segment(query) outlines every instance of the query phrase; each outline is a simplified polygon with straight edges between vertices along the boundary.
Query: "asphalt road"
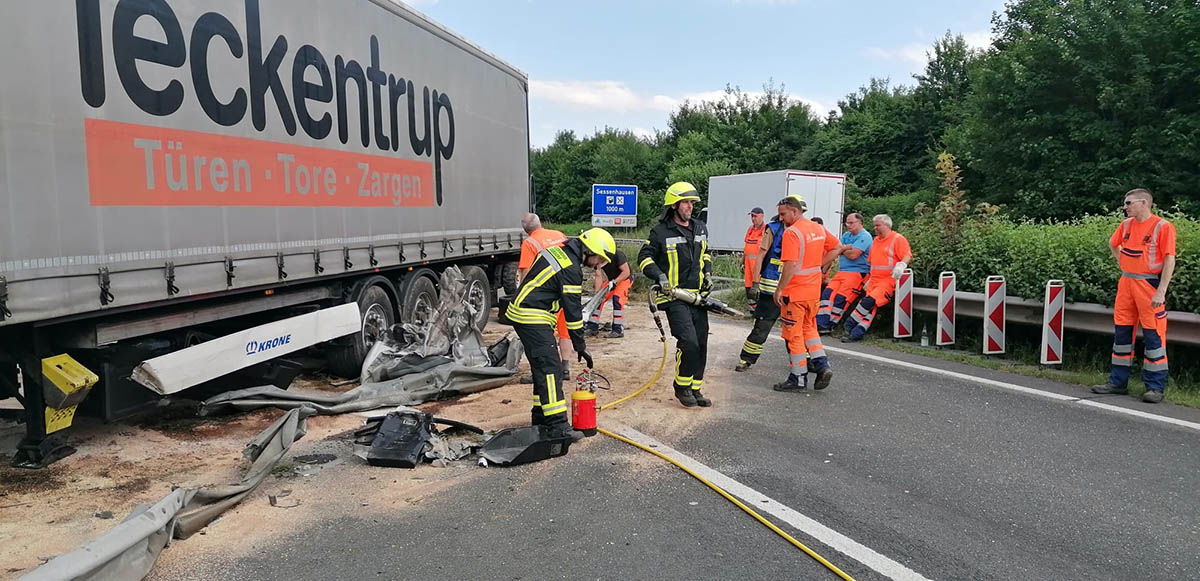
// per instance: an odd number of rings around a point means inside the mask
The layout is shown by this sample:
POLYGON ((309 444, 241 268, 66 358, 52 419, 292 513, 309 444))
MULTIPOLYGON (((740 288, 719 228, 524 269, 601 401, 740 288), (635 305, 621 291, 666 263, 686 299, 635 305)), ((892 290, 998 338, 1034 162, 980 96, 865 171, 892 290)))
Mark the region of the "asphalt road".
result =
MULTIPOLYGON (((709 411, 713 419, 700 430, 665 443, 931 579, 1200 579, 1200 432, 1184 428, 836 354, 834 386, 822 393, 780 394, 767 387, 787 373, 782 341, 772 340, 761 364, 744 374, 731 375, 737 385, 709 411)), ((208 578, 306 579, 311 578, 534 579, 834 579, 831 573, 696 481, 643 452, 599 436, 579 445, 565 458, 515 469, 496 469, 400 515, 387 518, 334 517, 247 557, 213 564, 205 573, 208 578)), ((1081 389, 903 355, 904 359, 1083 397, 1081 389)), ((787 525, 783 527, 859 580, 884 577, 787 525)), ((1200 421, 1194 410, 1128 403, 1132 407, 1200 421)), ((710 365, 731 368, 735 353, 711 353, 710 365)), ((633 426, 655 436, 655 425, 633 426)))

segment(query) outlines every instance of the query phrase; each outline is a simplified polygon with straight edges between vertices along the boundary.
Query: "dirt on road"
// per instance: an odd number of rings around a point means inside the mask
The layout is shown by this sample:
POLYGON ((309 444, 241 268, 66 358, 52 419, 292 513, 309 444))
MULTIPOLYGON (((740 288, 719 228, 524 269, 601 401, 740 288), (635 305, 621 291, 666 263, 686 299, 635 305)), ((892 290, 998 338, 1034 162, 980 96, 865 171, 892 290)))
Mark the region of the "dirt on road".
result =
MULTIPOLYGON (((67 439, 79 452, 44 470, 28 471, 9 468, 7 456, 0 458, 0 578, 14 577, 29 571, 47 558, 72 550, 114 527, 138 504, 155 502, 176 486, 197 487, 237 482, 249 463, 241 454, 246 443, 284 412, 264 410, 227 417, 197 418, 175 413, 130 423, 106 424, 84 420, 67 433, 67 439)), ((443 466, 427 465, 412 470, 372 467, 352 454, 352 432, 363 424, 360 415, 309 418, 308 431, 259 489, 199 534, 162 552, 158 570, 172 570, 174 579, 191 570, 201 579, 206 564, 215 559, 235 559, 337 514, 363 516, 418 509, 425 498, 495 471, 476 467, 473 458, 443 466)), ((628 308, 625 338, 588 340, 598 371, 610 379, 614 390, 598 394, 601 405, 636 390, 650 380, 662 361, 663 343, 646 307, 635 303, 628 308)), ((706 410, 681 408, 671 393, 675 341, 667 335, 668 357, 660 378, 640 397, 600 414, 600 422, 619 422, 652 429, 657 437, 671 440, 694 429, 706 419, 706 410)), ((528 424, 530 385, 514 381, 506 386, 452 400, 424 404, 421 409, 492 430, 528 424)), ((717 352, 737 351, 746 330, 740 325, 714 325, 710 341, 710 363, 717 352)), ((730 391, 731 371, 710 364, 705 391, 720 405, 730 391)), ((624 465, 632 476, 658 469, 660 461, 647 455, 624 465)), ((0 424, 0 454, 10 454, 16 427, 0 424)), ((511 329, 492 322, 485 334, 490 343, 511 329)), ((308 379, 303 387, 340 390, 326 381, 308 379)), ((555 466, 553 461, 539 464, 534 474, 549 474, 555 466)), ((587 453, 592 439, 573 446, 572 454, 587 453)), ((526 362, 516 377, 528 373, 526 362)))

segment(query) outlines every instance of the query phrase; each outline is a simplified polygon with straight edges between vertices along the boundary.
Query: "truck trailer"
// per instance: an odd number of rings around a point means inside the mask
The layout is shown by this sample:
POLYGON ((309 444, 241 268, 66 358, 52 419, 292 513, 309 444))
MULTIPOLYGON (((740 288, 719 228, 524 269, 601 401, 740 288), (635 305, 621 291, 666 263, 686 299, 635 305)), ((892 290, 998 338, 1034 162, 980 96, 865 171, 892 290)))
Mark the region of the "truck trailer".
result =
POLYGON ((743 251, 746 231, 751 222, 747 215, 753 207, 762 207, 767 221, 775 214, 778 200, 792 194, 800 194, 808 205, 807 218, 822 217, 827 229, 840 236, 844 206, 845 174, 794 170, 775 171, 711 177, 709 183, 707 212, 710 246, 714 250, 743 251))
MULTIPOLYGON (((78 408, 111 421, 153 405, 161 397, 128 379, 138 362, 251 327, 350 304, 357 304, 356 332, 323 345, 331 372, 353 377, 374 340, 397 322, 420 321, 437 303, 438 272, 457 264, 471 283, 470 296, 484 325, 498 286, 513 285, 522 234, 520 219, 530 206, 527 75, 414 10, 394 0, 86 0, 68 1, 12 0, 0 7, 0 57, 5 75, 0 91, 0 398, 15 398, 23 410, 27 432, 12 463, 40 467, 65 452, 47 433, 66 428, 78 408), (92 385, 83 398, 62 396, 61 382, 92 385)), ((286 343, 282 335, 253 347, 256 351, 286 343)))

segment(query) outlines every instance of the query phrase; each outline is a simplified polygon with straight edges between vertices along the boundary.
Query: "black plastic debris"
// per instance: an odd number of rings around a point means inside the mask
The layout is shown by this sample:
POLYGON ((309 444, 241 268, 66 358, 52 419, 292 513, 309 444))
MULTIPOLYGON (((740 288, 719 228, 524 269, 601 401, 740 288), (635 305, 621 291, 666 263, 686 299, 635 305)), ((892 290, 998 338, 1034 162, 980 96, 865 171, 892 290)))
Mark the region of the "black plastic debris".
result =
POLYGON ((426 460, 440 459, 453 460, 470 453, 470 445, 465 448, 446 445, 446 440, 434 426, 435 423, 464 429, 477 434, 484 433, 480 428, 461 422, 435 417, 430 414, 409 408, 390 412, 385 417, 369 420, 366 425, 355 432, 355 445, 366 447, 365 458, 370 465, 390 467, 413 468, 426 460))
POLYGON ((503 466, 511 466, 541 461, 567 454, 573 440, 568 436, 560 436, 552 435, 548 427, 542 426, 525 426, 500 430, 480 448, 479 455, 492 464, 503 466))

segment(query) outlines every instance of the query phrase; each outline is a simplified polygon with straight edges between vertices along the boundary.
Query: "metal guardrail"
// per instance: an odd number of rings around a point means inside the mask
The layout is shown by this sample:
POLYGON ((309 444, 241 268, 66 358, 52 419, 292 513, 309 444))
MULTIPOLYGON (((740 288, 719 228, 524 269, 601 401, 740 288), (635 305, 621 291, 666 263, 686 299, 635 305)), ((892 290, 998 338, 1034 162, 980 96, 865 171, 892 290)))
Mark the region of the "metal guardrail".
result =
MULTIPOLYGON (((1113 308, 1093 303, 1067 303, 1065 307, 1064 324, 1065 329, 1112 336, 1113 328, 1113 308)), ((1200 314, 1177 311, 1168 311, 1168 344, 1173 343, 1200 345, 1200 314)), ((1038 326, 1042 324, 1044 306, 1042 302, 1008 295, 1006 305, 1006 318, 1008 322, 1038 326)), ((984 293, 956 292, 956 315, 983 319, 985 297, 984 293)), ((936 312, 938 290, 925 288, 913 288, 914 309, 926 312, 936 312)))
MULTIPOLYGON (((1093 303, 1067 303, 1065 307, 1064 328, 1071 330, 1111 336, 1113 329, 1113 308, 1093 303)), ((1178 311, 1168 311, 1168 344, 1175 343, 1200 346, 1200 314, 1178 311)), ((1040 326, 1042 322, 1044 303, 1009 295, 1006 300, 1006 320, 1010 323, 1040 326)), ((979 319, 983 318, 985 295, 981 293, 959 291, 955 293, 956 303, 956 315, 979 319)), ((925 312, 937 312, 938 289, 913 287, 913 308, 925 312)), ((741 278, 713 277, 715 281, 732 282, 741 282, 741 278)))

